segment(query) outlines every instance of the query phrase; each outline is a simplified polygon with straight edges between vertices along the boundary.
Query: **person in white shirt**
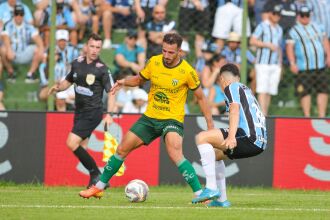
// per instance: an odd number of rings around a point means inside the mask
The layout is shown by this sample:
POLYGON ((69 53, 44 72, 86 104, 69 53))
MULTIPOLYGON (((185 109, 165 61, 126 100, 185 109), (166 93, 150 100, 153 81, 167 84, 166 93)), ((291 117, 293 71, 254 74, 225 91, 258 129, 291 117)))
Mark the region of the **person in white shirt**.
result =
POLYGON ((125 103, 125 104, 122 111, 124 113, 144 113, 147 107, 148 95, 145 90, 138 88, 137 88, 132 91, 132 100, 125 103))

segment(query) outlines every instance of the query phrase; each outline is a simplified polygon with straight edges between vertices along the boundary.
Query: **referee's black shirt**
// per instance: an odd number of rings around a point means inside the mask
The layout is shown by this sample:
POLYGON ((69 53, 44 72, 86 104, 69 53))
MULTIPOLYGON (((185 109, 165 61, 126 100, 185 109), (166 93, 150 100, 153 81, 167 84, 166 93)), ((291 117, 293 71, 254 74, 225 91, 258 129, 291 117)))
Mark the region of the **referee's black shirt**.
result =
POLYGON ((113 82, 109 68, 99 59, 96 60, 89 64, 88 65, 86 61, 86 57, 80 56, 72 62, 71 71, 66 75, 66 80, 74 84, 75 92, 75 98, 76 112, 80 112, 98 108, 102 108, 103 102, 102 104, 103 90, 105 90, 108 94, 113 84, 113 82))

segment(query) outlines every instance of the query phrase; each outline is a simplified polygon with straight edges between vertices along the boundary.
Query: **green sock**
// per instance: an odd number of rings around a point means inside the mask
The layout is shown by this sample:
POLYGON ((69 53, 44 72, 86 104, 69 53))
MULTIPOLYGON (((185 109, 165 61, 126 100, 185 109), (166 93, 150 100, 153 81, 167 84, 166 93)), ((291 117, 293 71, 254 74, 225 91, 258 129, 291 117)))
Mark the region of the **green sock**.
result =
POLYGON ((202 189, 201 185, 194 169, 192 165, 189 161, 184 158, 177 164, 179 170, 182 175, 187 183, 189 184, 193 191, 194 192, 198 191, 202 189))
POLYGON ((119 155, 115 154, 108 160, 107 164, 104 168, 104 170, 100 178, 100 181, 104 183, 108 183, 110 179, 111 179, 113 175, 115 175, 123 163, 124 161, 119 155))

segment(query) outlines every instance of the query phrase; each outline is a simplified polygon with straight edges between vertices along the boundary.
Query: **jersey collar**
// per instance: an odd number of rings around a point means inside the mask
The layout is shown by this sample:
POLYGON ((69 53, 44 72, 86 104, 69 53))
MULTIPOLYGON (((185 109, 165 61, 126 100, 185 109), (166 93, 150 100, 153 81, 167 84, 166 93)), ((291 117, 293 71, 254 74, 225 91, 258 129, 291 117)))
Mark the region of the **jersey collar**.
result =
POLYGON ((177 65, 176 65, 172 67, 167 66, 164 61, 164 59, 162 56, 162 62, 164 67, 170 69, 176 68, 178 66, 182 63, 183 59, 181 57, 180 60, 177 65))

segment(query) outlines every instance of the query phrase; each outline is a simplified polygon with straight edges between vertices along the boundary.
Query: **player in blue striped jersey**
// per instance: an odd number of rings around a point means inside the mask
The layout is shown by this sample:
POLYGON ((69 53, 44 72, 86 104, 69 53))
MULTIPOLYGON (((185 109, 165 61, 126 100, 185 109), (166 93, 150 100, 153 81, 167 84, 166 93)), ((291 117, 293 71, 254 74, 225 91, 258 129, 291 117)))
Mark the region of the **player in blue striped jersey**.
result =
POLYGON ((233 159, 245 158, 255 156, 263 152, 266 147, 267 141, 266 121, 257 101, 249 88, 239 82, 240 76, 238 68, 235 64, 229 63, 223 66, 220 71, 220 80, 221 88, 224 92, 225 96, 227 110, 229 111, 229 128, 214 129, 200 132, 196 137, 196 142, 201 158, 202 165, 206 176, 206 187, 200 195, 191 201, 194 203, 202 202, 208 200, 214 200, 207 206, 213 206, 228 207, 230 204, 226 197, 225 170, 225 166, 223 160, 228 158, 233 159))
POLYGON ((14 70, 11 62, 18 64, 27 64, 31 63, 30 67, 27 74, 25 82, 28 83, 32 83, 37 82, 33 74, 37 69, 40 61, 42 60, 43 46, 42 40, 37 29, 30 24, 24 21, 24 17, 25 11, 23 5, 16 5, 14 9, 14 17, 9 21, 5 24, 3 32, 1 33, 3 41, 3 45, 1 51, 1 55, 9 76, 14 83, 15 77, 14 70), (31 44, 32 40, 35 44, 31 44))

